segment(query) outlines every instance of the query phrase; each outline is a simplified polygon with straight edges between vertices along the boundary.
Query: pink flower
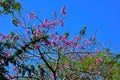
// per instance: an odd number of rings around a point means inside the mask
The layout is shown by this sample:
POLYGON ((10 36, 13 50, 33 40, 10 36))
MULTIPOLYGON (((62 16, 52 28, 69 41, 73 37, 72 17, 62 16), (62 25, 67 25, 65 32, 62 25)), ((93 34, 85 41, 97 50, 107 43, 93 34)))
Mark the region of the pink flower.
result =
POLYGON ((34 49, 38 49, 39 47, 36 43, 34 46, 34 49))
POLYGON ((94 54, 90 54, 90 58, 95 58, 97 56, 94 54))
POLYGON ((58 43, 61 39, 61 37, 59 36, 57 36, 57 41, 58 43))
POLYGON ((51 42, 47 40, 44 40, 45 44, 46 46, 47 44, 47 46, 51 44, 51 42))
POLYGON ((49 27, 50 25, 50 21, 48 21, 45 17, 44 19, 44 23, 43 21, 44 26, 45 26, 49 27))
POLYGON ((92 34, 91 40, 94 41, 95 40, 95 36, 93 35, 92 34))
POLYGON ((56 46, 56 44, 52 39, 51 44, 54 46, 56 46))
MULTIPOLYGON (((48 80, 54 80, 55 76, 57 78, 60 76, 58 74, 54 75, 52 74, 51 78, 47 79, 48 80)), ((46 80, 46 79, 45 78, 45 80, 46 80)))
POLYGON ((96 64, 101 64, 103 61, 103 59, 101 58, 97 58, 96 60, 96 64))
POLYGON ((56 40, 57 39, 55 35, 54 37, 53 35, 52 40, 56 40))
POLYGON ((29 15, 28 13, 28 19, 32 18, 31 17, 30 13, 29 15))
POLYGON ((26 25, 20 22, 18 22, 18 25, 23 27, 24 26, 26 25))
POLYGON ((54 37, 54 34, 50 33, 49 35, 52 37, 54 37))
POLYGON ((41 35, 41 31, 39 30, 34 30, 34 32, 33 32, 36 36, 40 36, 41 35))
POLYGON ((51 14, 53 14, 53 18, 56 18, 56 12, 55 11, 51 14))
POLYGON ((6 35, 6 36, 3 37, 6 39, 8 39, 10 37, 6 35))
POLYGON ((4 34, 0 34, 3 38, 4 39, 8 39, 10 37, 4 34))
POLYGON ((35 76, 33 75, 35 74, 31 73, 31 77, 35 76))
POLYGON ((2 38, 0 38, 0 43, 2 40, 2 38))
POLYGON ((32 34, 31 39, 35 39, 36 37, 37 36, 33 35, 32 34))
POLYGON ((33 46, 30 45, 29 48, 32 49, 33 49, 33 46))
POLYGON ((92 43, 89 41, 87 41, 87 44, 90 45, 92 43))
POLYGON ((79 36, 75 36, 75 39, 78 40, 79 40, 79 36))
POLYGON ((89 66, 89 70, 92 70, 93 67, 91 66, 89 66))
POLYGON ((80 48, 82 46, 79 44, 77 44, 76 48, 80 48))
POLYGON ((81 60, 82 64, 84 64, 84 60, 81 60))
POLYGON ((56 21, 52 21, 51 23, 53 30, 54 28, 57 24, 57 22, 56 21))
POLYGON ((34 12, 28 14, 28 19, 32 19, 30 18, 35 19, 35 15, 34 12))
POLYGON ((17 70, 18 67, 16 66, 15 65, 12 69, 13 73, 16 69, 17 70))
POLYGON ((71 44, 72 46, 73 42, 71 39, 70 41, 66 42, 66 45, 70 46, 71 44))
POLYGON ((19 22, 18 21, 18 25, 21 25, 23 23, 19 22))
POLYGON ((37 28, 44 28, 46 26, 42 25, 38 25, 40 26, 37 26, 37 28))
POLYGON ((97 74, 100 75, 102 73, 98 71, 97 74))
POLYGON ((23 35, 22 39, 25 43, 26 41, 26 37, 24 36, 23 35))
POLYGON ((7 58, 10 56, 11 50, 9 50, 5 52, 7 58))
POLYGON ((84 39, 84 42, 89 45, 92 43, 86 39, 84 39))
POLYGON ((85 53, 84 58, 87 58, 88 56, 88 54, 86 54, 85 53))
POLYGON ((60 39, 64 42, 65 42, 66 38, 66 36, 64 36, 60 39))
POLYGON ((60 26, 64 26, 64 24, 63 20, 59 19, 58 21, 60 24, 60 26))
POLYGON ((65 65, 66 67, 70 67, 71 65, 67 63, 65 65))
POLYGON ((85 46, 81 46, 82 49, 86 49, 88 47, 85 46))
POLYGON ((59 76, 57 73, 55 77, 58 78, 59 76))
POLYGON ((9 80, 9 75, 7 74, 5 74, 5 78, 7 78, 9 80))
POLYGON ((30 32, 27 28, 26 33, 29 34, 30 34, 30 32))
POLYGON ((66 7, 67 6, 63 6, 61 9, 61 15, 66 15, 66 9, 65 11, 66 7))
POLYGON ((60 51, 61 47, 61 46, 59 45, 57 46, 60 51))

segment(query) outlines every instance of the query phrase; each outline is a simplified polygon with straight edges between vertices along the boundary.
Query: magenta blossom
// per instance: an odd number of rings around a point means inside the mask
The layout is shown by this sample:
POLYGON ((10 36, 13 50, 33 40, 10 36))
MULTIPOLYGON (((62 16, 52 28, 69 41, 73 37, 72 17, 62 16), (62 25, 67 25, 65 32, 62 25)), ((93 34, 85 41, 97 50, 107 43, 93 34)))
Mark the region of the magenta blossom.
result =
POLYGON ((18 66, 14 66, 12 69, 13 72, 17 70, 18 66))
POLYGON ((66 36, 64 36, 60 39, 64 42, 66 41, 66 36))
POLYGON ((53 16, 53 18, 56 18, 56 12, 54 12, 56 11, 52 12, 53 16))
POLYGON ((50 21, 45 18, 44 19, 44 23, 43 21, 44 26, 45 26, 49 27, 50 25, 50 21))
POLYGON ((54 46, 56 46, 56 44, 52 39, 51 44, 54 46))
POLYGON ((41 28, 41 29, 46 27, 44 25, 40 25, 38 26, 37 27, 37 28, 41 28))
POLYGON ((40 36, 41 35, 41 31, 39 30, 34 30, 34 32, 33 32, 36 36, 40 36))
POLYGON ((3 39, 8 39, 10 37, 4 34, 0 34, 1 37, 2 35, 3 39))
POLYGON ((63 20, 59 19, 58 21, 60 24, 60 26, 64 26, 64 24, 63 20))
POLYGON ((93 67, 91 66, 89 66, 89 70, 92 70, 93 67))
POLYGON ((35 43, 34 48, 35 50, 39 48, 40 47, 36 44, 35 43))
POLYGON ((47 44, 47 46, 51 44, 51 42, 47 40, 44 40, 45 44, 46 46, 47 44))
POLYGON ((23 23, 19 21, 17 24, 20 26, 24 27, 26 25, 24 24, 23 23))
POLYGON ((75 40, 79 41, 77 40, 79 40, 79 36, 75 36, 75 40))
POLYGON ((57 36, 57 41, 58 43, 61 39, 61 37, 59 36, 57 36))
POLYGON ((67 44, 65 45, 69 46, 73 44, 73 41, 71 40, 65 43, 67 44))
POLYGON ((95 35, 92 35, 91 40, 94 41, 95 39, 95 35))
POLYGON ((97 58, 96 60, 96 64, 101 64, 103 61, 103 59, 101 58, 97 58))
POLYGON ((54 37, 54 34, 50 33, 49 35, 52 37, 54 37))
POLYGON ((27 28, 26 33, 29 34, 30 34, 30 32, 27 28))
POLYGON ((82 46, 79 44, 77 44, 76 48, 80 48, 82 46))
POLYGON ((51 23, 52 27, 53 30, 56 25, 57 27, 57 23, 54 19, 51 23))
POLYGON ((63 6, 61 9, 61 15, 66 15, 66 9, 65 11, 66 7, 67 6, 63 6))
POLYGON ((34 13, 34 12, 28 14, 28 19, 35 19, 36 17, 34 13))

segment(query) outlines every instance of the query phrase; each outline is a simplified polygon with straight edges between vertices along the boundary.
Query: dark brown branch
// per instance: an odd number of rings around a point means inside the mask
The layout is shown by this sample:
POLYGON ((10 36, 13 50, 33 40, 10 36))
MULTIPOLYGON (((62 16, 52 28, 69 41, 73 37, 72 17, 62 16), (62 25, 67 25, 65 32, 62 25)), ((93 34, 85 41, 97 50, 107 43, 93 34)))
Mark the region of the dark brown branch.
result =
POLYGON ((54 76, 54 79, 56 80, 56 72, 54 70, 45 59, 41 52, 39 48, 38 49, 39 53, 41 56, 41 58, 49 69, 51 70, 54 76))
POLYGON ((56 73, 58 68, 60 57, 59 48, 58 50, 58 54, 57 65, 55 69, 55 71, 56 73))

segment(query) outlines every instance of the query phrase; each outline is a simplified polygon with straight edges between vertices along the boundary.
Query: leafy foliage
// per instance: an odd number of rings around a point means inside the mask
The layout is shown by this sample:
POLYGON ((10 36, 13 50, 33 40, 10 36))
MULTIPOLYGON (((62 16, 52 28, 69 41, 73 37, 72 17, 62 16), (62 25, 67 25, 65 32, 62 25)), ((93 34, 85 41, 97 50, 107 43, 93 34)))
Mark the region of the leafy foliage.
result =
POLYGON ((20 11, 21 5, 18 1, 17 3, 16 0, 0 0, 0 5, 1 9, 0 7, 0 13, 5 14, 13 13, 15 11, 20 11))

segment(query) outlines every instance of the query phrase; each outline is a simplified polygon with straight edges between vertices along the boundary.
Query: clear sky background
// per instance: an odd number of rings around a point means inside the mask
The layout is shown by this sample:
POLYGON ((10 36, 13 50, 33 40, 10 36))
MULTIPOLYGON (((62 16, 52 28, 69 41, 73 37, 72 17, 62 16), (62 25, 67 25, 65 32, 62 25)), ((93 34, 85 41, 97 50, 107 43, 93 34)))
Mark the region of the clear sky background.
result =
MULTIPOLYGON (((27 10, 31 12, 31 11, 35 11, 38 16, 42 19, 45 17, 51 19, 51 15, 52 11, 56 11, 59 13, 62 6, 66 5, 67 9, 67 13, 65 21, 65 25, 64 28, 62 28, 60 32, 70 32, 71 36, 75 35, 75 34, 79 33, 79 32, 83 25, 86 25, 87 27, 87 36, 90 37, 95 31, 97 28, 97 39, 99 42, 103 42, 107 45, 106 46, 113 48, 118 47, 117 51, 115 48, 115 51, 120 52, 120 0, 16 0, 21 2, 23 7, 27 10), (108 44, 111 43, 111 45, 108 44)), ((9 33, 10 31, 14 31, 16 28, 12 24, 9 16, 2 16, 4 17, 0 17, 0 26, 1 24, 0 32, 3 33, 9 33)))

